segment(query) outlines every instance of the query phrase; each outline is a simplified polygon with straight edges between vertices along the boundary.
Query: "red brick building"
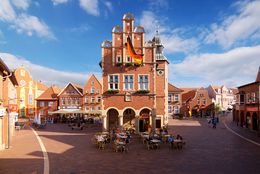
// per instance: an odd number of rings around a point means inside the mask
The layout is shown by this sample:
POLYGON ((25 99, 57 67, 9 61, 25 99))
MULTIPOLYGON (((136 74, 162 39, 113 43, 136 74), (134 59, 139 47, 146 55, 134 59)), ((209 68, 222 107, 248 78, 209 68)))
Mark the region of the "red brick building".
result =
POLYGON ((198 116, 202 117, 203 116, 209 116, 213 114, 214 108, 214 104, 209 96, 207 89, 203 88, 199 88, 201 89, 196 89, 186 92, 182 94, 182 103, 181 112, 183 115, 184 116, 198 116))
POLYGON ((63 110, 69 112, 75 111, 82 110, 83 102, 82 103, 83 95, 83 88, 82 86, 70 83, 68 83, 62 90, 58 95, 59 102, 58 107, 59 110, 63 110))
POLYGON ((158 128, 168 123, 168 62, 166 58, 163 54, 163 47, 157 30, 155 38, 151 41, 145 42, 145 33, 144 28, 140 26, 134 27, 134 16, 130 13, 128 13, 123 16, 123 27, 115 26, 112 30, 112 42, 108 41, 104 41, 102 44, 102 62, 101 60, 102 73, 103 95, 102 106, 103 128, 106 130, 116 127, 135 128, 137 132, 147 131, 149 127, 153 128, 157 127, 158 128), (127 45, 132 45, 132 51, 139 55, 143 55, 141 65, 132 55, 127 45))
POLYGON ((243 126, 255 131, 259 131, 259 124, 258 124, 260 120, 259 116, 260 108, 260 66, 259 69, 258 74, 256 80, 257 81, 247 84, 238 87, 237 102, 233 108, 233 120, 237 122, 242 128, 243 126))
POLYGON ((177 116, 181 115, 180 114, 180 110, 182 105, 182 101, 181 94, 183 91, 184 90, 180 89, 173 85, 169 83, 168 86, 168 108, 169 118, 177 116))
POLYGON ((98 79, 97 79, 95 75, 91 75, 91 77, 89 78, 84 86, 83 95, 84 93, 83 102, 83 110, 90 114, 92 113, 93 115, 96 114, 98 114, 97 115, 101 113, 101 108, 102 90, 102 86, 98 79))
POLYGON ((50 113, 51 112, 56 111, 58 108, 59 102, 58 95, 61 91, 61 89, 56 86, 51 86, 45 91, 36 99, 37 105, 37 114, 38 112, 41 116, 41 118, 48 118, 46 117, 51 116, 50 113))

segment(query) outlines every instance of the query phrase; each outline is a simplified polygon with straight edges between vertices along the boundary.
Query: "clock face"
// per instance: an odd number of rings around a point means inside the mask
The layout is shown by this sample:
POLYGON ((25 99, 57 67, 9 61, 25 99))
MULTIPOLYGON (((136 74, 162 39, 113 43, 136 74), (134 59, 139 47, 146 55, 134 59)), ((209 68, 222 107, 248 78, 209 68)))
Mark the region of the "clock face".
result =
POLYGON ((164 75, 164 70, 159 70, 158 69, 157 74, 160 76, 164 75))
POLYGON ((25 86, 25 81, 23 80, 20 81, 20 86, 25 86))

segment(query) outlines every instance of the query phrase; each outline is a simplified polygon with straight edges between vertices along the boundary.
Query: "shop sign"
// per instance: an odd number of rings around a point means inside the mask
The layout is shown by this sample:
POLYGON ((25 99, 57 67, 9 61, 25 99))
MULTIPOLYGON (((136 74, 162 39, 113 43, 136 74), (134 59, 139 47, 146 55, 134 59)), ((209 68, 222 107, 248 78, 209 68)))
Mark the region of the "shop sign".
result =
POLYGON ((6 109, 4 108, 0 108, 0 117, 4 116, 5 114, 6 109))

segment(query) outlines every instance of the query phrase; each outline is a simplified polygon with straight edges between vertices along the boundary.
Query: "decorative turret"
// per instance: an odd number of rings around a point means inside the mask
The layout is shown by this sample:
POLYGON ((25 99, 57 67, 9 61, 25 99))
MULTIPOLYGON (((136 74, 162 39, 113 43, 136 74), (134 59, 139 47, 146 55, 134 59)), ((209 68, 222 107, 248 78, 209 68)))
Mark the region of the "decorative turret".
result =
POLYGON ((161 42, 161 41, 158 30, 156 30, 156 34, 152 40, 154 45, 156 48, 156 60, 167 60, 167 58, 163 55, 163 51, 164 47, 161 42))

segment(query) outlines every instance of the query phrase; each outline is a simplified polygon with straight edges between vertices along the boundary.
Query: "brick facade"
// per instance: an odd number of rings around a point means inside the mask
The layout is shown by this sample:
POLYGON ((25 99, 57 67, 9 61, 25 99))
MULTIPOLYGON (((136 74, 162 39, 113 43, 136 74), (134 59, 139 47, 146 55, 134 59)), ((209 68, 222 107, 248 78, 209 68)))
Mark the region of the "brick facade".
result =
POLYGON ((102 77, 103 95, 102 106, 103 128, 107 130, 116 127, 135 128, 137 132, 147 130, 149 126, 154 128, 166 125, 168 121, 168 103, 167 99, 168 95, 168 63, 165 57, 160 60, 156 58, 156 45, 155 41, 144 42, 144 30, 142 26, 134 27, 134 18, 132 14, 128 13, 123 16, 123 29, 119 26, 115 26, 112 31, 112 42, 108 41, 104 41, 102 44, 102 59, 101 63, 102 67, 102 77), (135 52, 139 54, 143 54, 143 65, 136 65, 125 45, 128 36, 131 38, 135 52))

